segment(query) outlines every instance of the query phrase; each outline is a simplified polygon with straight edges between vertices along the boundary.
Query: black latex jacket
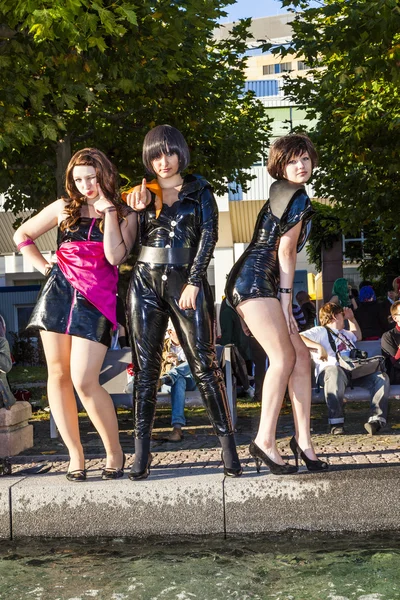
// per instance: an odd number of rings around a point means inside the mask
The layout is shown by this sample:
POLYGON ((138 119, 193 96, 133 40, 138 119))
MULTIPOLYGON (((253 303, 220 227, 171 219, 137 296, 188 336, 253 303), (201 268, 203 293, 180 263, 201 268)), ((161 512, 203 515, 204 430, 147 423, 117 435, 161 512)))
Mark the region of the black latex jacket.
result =
POLYGON ((146 211, 139 214, 140 224, 140 243, 144 246, 163 248, 168 247, 174 248, 193 247, 197 248, 196 255, 190 269, 187 284, 199 286, 206 273, 210 261, 218 238, 218 210, 211 186, 204 178, 198 175, 187 175, 178 196, 180 201, 173 219, 177 222, 173 230, 174 236, 170 238, 171 228, 171 213, 163 210, 156 219, 154 197, 146 211))

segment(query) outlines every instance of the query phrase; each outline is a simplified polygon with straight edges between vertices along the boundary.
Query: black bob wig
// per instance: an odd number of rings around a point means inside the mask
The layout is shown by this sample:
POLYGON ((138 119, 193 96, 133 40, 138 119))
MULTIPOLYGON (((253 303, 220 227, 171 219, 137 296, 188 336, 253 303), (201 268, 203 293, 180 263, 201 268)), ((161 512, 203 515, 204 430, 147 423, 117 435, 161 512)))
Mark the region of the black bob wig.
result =
POLYGON ((179 172, 183 172, 190 162, 190 152, 188 146, 184 137, 179 130, 169 125, 164 124, 155 127, 146 134, 143 145, 143 162, 148 172, 155 175, 152 164, 155 159, 159 158, 161 154, 177 154, 179 161, 179 172))

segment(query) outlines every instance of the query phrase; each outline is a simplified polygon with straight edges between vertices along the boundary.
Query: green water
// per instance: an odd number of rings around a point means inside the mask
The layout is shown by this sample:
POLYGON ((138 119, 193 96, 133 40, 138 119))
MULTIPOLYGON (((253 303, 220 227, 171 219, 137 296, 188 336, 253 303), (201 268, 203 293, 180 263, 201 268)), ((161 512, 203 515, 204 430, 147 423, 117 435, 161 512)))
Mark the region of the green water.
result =
POLYGON ((0 600, 86 600, 93 597, 99 600, 218 600, 222 599, 249 600, 269 599, 280 600, 392 600, 400 598, 400 535, 383 534, 379 537, 303 535, 295 534, 265 538, 201 539, 145 542, 135 540, 65 541, 25 541, 0 543, 0 600))

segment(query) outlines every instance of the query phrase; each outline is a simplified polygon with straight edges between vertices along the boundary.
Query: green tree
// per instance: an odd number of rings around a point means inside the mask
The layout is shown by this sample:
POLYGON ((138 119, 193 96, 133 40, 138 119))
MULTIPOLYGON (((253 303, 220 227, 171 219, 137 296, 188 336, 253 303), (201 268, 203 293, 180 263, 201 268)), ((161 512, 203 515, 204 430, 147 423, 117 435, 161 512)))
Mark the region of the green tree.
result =
POLYGON ((354 233, 363 228, 365 232, 370 231, 373 238, 361 257, 362 272, 377 276, 387 267, 389 259, 392 266, 396 259, 400 270, 400 221, 398 215, 398 204, 400 181, 400 8, 398 0, 327 0, 315 9, 308 0, 283 0, 282 5, 300 8, 293 23, 294 34, 290 46, 273 50, 279 52, 294 51, 304 56, 311 69, 306 76, 293 79, 287 78, 287 91, 294 101, 306 110, 309 119, 319 119, 309 133, 317 145, 320 156, 320 168, 315 177, 315 187, 318 197, 332 198, 343 233, 354 233))
POLYGON ((1 0, 0 12, 0 192, 7 192, 7 209, 39 208, 62 193, 65 167, 72 153, 85 146, 98 146, 114 161, 126 185, 143 178, 141 147, 144 135, 154 124, 171 123, 184 132, 192 151, 192 170, 202 173, 212 181, 218 191, 224 189, 226 178, 244 185, 248 176, 243 170, 249 168, 268 140, 269 124, 261 104, 252 93, 244 93, 244 52, 249 20, 237 23, 229 40, 218 42, 213 38, 213 31, 224 10, 234 0, 139 0, 133 4, 122 0, 1 0))

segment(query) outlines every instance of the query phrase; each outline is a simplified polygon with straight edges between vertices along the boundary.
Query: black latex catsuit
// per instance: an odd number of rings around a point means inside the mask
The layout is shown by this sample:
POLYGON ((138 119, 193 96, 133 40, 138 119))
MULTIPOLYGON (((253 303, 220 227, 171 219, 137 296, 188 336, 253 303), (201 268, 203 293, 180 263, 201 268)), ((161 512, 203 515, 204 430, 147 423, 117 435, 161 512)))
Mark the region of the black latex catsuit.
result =
POLYGON ((201 176, 189 175, 184 178, 178 201, 170 207, 164 204, 157 219, 155 211, 154 198, 146 210, 139 214, 141 252, 133 271, 128 294, 128 320, 136 372, 134 397, 135 415, 135 436, 140 439, 150 437, 155 414, 158 378, 160 374, 164 338, 169 317, 171 319, 205 405, 211 422, 217 435, 227 436, 233 433, 222 372, 216 362, 214 332, 214 303, 210 287, 206 278, 206 271, 214 250, 218 233, 218 209, 209 183, 201 176), (191 284, 199 287, 195 309, 182 309, 177 305, 185 284, 191 284), (172 254, 166 258, 143 254, 148 249, 159 248, 162 255, 172 254))

